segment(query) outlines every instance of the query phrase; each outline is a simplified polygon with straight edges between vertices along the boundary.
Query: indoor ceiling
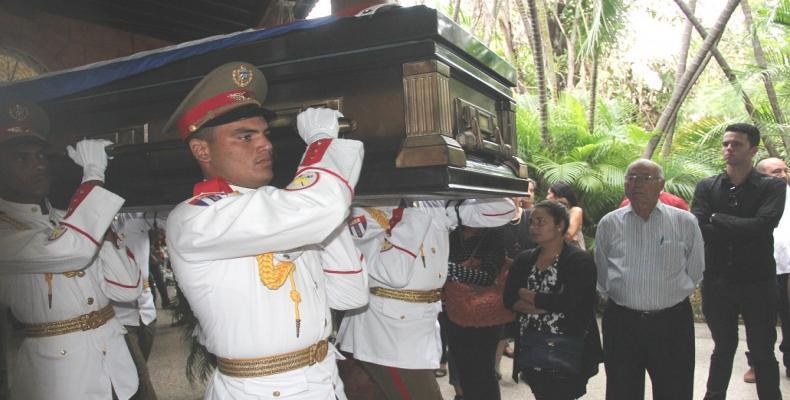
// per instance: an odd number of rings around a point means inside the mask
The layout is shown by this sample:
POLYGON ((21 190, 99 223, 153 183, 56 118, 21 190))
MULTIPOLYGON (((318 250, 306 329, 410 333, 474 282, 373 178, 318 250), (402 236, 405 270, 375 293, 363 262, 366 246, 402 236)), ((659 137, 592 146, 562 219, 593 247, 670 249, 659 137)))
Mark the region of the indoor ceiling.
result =
POLYGON ((255 27, 269 26, 288 21, 291 13, 295 19, 304 19, 318 0, 24 0, 5 0, 15 9, 34 7, 38 10, 84 20, 173 42, 182 42, 219 34, 229 33, 255 27))

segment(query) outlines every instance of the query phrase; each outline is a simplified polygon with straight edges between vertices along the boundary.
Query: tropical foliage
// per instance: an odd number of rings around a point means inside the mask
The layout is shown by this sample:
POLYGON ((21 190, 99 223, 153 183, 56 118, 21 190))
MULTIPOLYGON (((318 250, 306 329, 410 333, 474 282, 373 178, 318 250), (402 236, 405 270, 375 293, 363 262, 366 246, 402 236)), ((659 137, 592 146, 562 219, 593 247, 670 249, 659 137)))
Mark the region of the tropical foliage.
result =
POLYGON ((770 144, 757 158, 769 155, 787 156, 790 143, 790 127, 786 117, 790 112, 790 0, 727 0, 681 0, 654 2, 629 0, 401 0, 405 3, 421 3, 441 9, 518 68, 519 84, 517 89, 519 149, 544 193, 549 184, 566 180, 578 191, 585 211, 585 234, 593 236, 596 222, 622 200, 624 171, 630 162, 648 153, 665 168, 666 189, 690 201, 697 181, 722 169, 719 140, 724 127, 737 121, 757 124, 770 144), (633 60, 636 19, 642 17, 643 23, 659 22, 677 27, 667 34, 677 36, 678 54, 641 63, 633 60), (646 152, 651 137, 660 151, 646 152), (707 47, 716 50, 716 55, 701 50, 707 47))

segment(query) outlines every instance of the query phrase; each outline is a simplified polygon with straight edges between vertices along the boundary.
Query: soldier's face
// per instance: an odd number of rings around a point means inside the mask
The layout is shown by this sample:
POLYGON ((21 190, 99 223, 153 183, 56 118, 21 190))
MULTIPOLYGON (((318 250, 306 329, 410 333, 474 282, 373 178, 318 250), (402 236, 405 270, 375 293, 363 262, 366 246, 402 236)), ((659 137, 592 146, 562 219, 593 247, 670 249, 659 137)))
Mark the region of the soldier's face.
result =
POLYGON ((22 142, 20 143, 0 146, 0 196, 7 200, 23 203, 38 204, 43 201, 49 193, 50 187, 50 181, 48 160, 44 150, 44 145, 37 142, 22 142))
POLYGON ((256 189, 267 184, 273 179, 272 160, 272 143, 268 140, 269 127, 263 117, 252 117, 216 127, 210 141, 205 142, 205 153, 198 155, 192 147, 193 153, 202 164, 207 178, 222 177, 232 184, 243 187, 256 189))

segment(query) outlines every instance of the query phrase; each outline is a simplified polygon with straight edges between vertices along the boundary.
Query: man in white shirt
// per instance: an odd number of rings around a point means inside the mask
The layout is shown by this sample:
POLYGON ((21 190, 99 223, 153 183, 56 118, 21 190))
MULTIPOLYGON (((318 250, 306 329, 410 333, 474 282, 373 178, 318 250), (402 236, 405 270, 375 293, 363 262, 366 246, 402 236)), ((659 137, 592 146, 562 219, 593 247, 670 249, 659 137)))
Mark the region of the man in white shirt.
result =
MULTIPOLYGON (((774 257, 776 261, 776 277, 779 296, 778 301, 778 314, 781 322, 782 338, 779 348, 783 355, 783 364, 785 368, 785 375, 790 378, 790 308, 788 298, 788 276, 790 276, 790 213, 785 212, 774 230, 774 257)), ((782 159, 772 157, 760 161, 755 167, 759 173, 776 177, 790 183, 790 178, 787 165, 782 159)), ((748 383, 756 383, 755 371, 751 366, 751 360, 747 352, 750 368, 744 375, 744 381, 748 383)), ((790 210, 790 186, 787 186, 788 195, 785 200, 785 210, 790 210)))
POLYGON ((137 375, 123 336, 124 328, 115 317, 110 301, 131 301, 137 299, 142 289, 140 273, 109 227, 124 200, 102 187, 107 160, 105 146, 110 142, 98 140, 84 140, 68 149, 69 156, 83 168, 83 178, 66 211, 54 209, 47 199, 50 187, 49 166, 45 151, 48 128, 42 109, 30 104, 14 104, 0 109, 0 212, 0 303, 7 305, 20 324, 25 338, 17 352, 11 391, 13 399, 36 400, 66 399, 105 400, 115 397, 128 400, 137 389, 137 375))
POLYGON ((653 398, 657 400, 691 400, 693 393, 694 359, 694 328, 692 311, 688 297, 702 278, 704 267, 704 245, 701 232, 696 219, 691 213, 661 203, 657 200, 664 186, 663 169, 653 161, 641 159, 629 165, 625 178, 625 192, 631 205, 610 212, 600 220, 596 234, 595 258, 598 271, 598 292, 609 300, 602 321, 606 376, 606 400, 639 399, 644 397, 645 370, 652 379, 653 398))
POLYGON ((362 142, 337 138, 339 112, 329 109, 308 109, 297 116, 298 133, 308 145, 294 178, 283 190, 268 185, 273 176, 272 163, 274 151, 268 137, 268 111, 262 107, 267 88, 264 75, 249 63, 233 62, 218 67, 203 78, 183 100, 164 130, 178 130, 202 170, 205 180, 195 185, 194 197, 176 206, 167 217, 167 248, 176 278, 198 321, 197 339, 218 359, 218 368, 209 382, 205 399, 251 400, 265 398, 312 400, 346 399, 337 371, 335 348, 326 340, 332 332, 330 308, 344 310, 367 304, 367 281, 359 255, 344 224, 362 164, 363 152, 362 142))

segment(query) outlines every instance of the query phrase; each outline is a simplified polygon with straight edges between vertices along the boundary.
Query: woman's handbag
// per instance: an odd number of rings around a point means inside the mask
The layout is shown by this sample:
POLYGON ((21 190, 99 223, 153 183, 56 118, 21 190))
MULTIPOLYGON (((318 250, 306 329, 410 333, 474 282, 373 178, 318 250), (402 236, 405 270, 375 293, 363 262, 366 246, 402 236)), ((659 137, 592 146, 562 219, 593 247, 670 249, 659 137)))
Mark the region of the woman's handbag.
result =
POLYGON ((572 375, 581 373, 582 358, 584 347, 584 341, 582 337, 543 333, 530 331, 523 334, 520 339, 520 346, 518 357, 519 365, 522 370, 526 369, 535 368, 572 375))
POLYGON ((491 286, 482 286, 451 281, 446 282, 443 292, 443 303, 449 319, 457 325, 468 327, 483 327, 500 325, 514 321, 514 313, 504 307, 503 298, 503 292, 512 260, 505 257, 505 261, 501 267, 500 272, 491 286))

